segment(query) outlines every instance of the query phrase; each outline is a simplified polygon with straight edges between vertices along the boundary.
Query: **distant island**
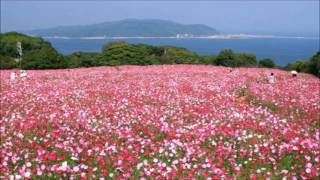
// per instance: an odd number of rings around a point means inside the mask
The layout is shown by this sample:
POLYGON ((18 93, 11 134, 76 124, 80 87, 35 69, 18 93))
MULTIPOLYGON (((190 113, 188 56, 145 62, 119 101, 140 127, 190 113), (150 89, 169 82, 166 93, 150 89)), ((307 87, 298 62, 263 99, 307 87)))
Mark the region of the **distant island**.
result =
POLYGON ((26 34, 37 36, 57 38, 103 38, 114 37, 118 38, 124 37, 128 38, 137 37, 141 38, 150 37, 160 38, 162 37, 187 38, 194 37, 203 37, 214 36, 220 33, 215 29, 206 25, 198 24, 189 24, 191 25, 180 24, 172 21, 151 19, 152 20, 125 19, 127 20, 115 21, 89 25, 69 26, 62 26, 53 28, 25 31, 26 34))
POLYGON ((106 22, 88 25, 66 26, 62 26, 44 29, 39 29, 24 31, 20 31, 26 34, 33 36, 39 36, 48 39, 82 39, 86 40, 99 39, 148 39, 163 39, 161 38, 170 39, 256 39, 283 38, 306 39, 319 39, 316 37, 301 37, 287 36, 265 35, 249 34, 243 33, 229 34, 221 32, 209 26, 201 24, 189 24, 189 25, 177 23, 172 21, 153 19, 146 20, 130 19, 127 19, 118 21, 106 22))

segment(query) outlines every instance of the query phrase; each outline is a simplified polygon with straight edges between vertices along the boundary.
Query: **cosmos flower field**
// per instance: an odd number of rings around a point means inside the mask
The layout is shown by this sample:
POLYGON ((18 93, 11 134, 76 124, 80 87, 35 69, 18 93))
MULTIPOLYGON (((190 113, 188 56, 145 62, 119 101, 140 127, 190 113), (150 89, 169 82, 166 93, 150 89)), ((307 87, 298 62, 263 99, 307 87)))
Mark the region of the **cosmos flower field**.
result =
POLYGON ((28 77, 24 79, 10 80, 10 70, 1 71, 1 124, 0 169, 1 179, 28 179, 32 178, 53 179, 170 179, 280 179, 285 177, 289 179, 317 179, 320 175, 320 78, 306 74, 300 74, 294 79, 289 72, 271 69, 239 68, 230 73, 229 68, 197 65, 164 65, 162 66, 134 66, 104 67, 62 70, 47 70, 27 71, 28 77), (266 77, 271 71, 275 74, 276 80, 274 84, 268 84, 266 77))

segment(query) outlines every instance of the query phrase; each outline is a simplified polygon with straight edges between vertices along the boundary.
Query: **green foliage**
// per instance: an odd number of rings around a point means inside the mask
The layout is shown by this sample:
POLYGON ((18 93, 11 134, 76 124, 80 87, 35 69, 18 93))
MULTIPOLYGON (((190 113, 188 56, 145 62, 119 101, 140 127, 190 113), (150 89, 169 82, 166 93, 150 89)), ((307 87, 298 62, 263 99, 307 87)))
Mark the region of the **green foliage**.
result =
POLYGON ((143 61, 147 64, 151 65, 154 64, 163 64, 161 62, 161 58, 157 56, 153 55, 149 56, 144 57, 143 61))
POLYGON ((189 64, 196 63, 199 58, 196 54, 189 51, 183 48, 169 47, 163 47, 153 46, 141 44, 129 44, 125 42, 115 42, 108 44, 103 47, 102 53, 99 58, 99 65, 121 65, 125 64, 138 65, 163 64, 189 64))
POLYGON ((296 61, 287 65, 285 68, 288 70, 295 70, 299 72, 301 72, 310 73, 320 77, 320 52, 317 52, 316 54, 312 56, 309 60, 305 61, 296 61))
POLYGON ((236 54, 233 50, 229 49, 225 49, 225 50, 220 51, 216 59, 216 64, 219 65, 230 67, 238 67, 242 66, 247 67, 253 67, 257 65, 257 62, 256 57, 254 54, 242 53, 236 54))
POLYGON ((189 51, 187 49, 183 48, 171 47, 167 47, 164 54, 166 58, 170 60, 169 63, 170 65, 171 63, 178 64, 194 64, 198 62, 199 60, 199 58, 197 54, 189 51))
POLYGON ((14 32, 0 34, 0 45, 1 65, 1 69, 6 68, 14 68, 18 66, 14 59, 19 57, 18 54, 16 45, 18 41, 22 43, 23 56, 22 57, 23 59, 21 64, 23 69, 42 69, 57 68, 61 68, 68 67, 64 60, 63 56, 58 53, 51 45, 49 42, 47 42, 40 38, 28 36, 26 35, 14 32))
POLYGON ((99 53, 91 52, 76 52, 72 54, 65 57, 65 59, 68 65, 68 67, 72 68, 85 67, 97 66, 99 62, 98 63, 98 59, 99 53))
POLYGON ((30 51, 26 52, 22 62, 22 68, 25 69, 53 69, 64 68, 68 67, 68 66, 63 56, 57 53, 56 50, 51 47, 51 45, 43 45, 42 47, 38 49, 34 49, 30 51))
POLYGON ((116 42, 105 45, 103 48, 101 56, 99 58, 99 65, 120 65, 124 64, 141 65, 149 64, 152 59, 146 57, 151 55, 152 51, 147 45, 135 45, 129 44, 125 42, 116 42))
POLYGON ((286 68, 289 70, 295 70, 299 72, 304 72, 308 71, 308 63, 307 61, 303 61, 297 60, 299 61, 296 61, 287 65, 286 68))
POLYGON ((276 66, 273 60, 269 58, 266 58, 259 61, 259 67, 272 68, 274 68, 276 66))
POLYGON ((11 69, 16 67, 17 65, 16 61, 14 60, 15 59, 8 56, 5 56, 1 54, 0 55, 0 69, 11 69))
POLYGON ((237 58, 238 64, 238 66, 250 67, 254 67, 258 65, 257 64, 256 55, 252 54, 245 53, 241 53, 237 55, 238 59, 237 58))
POLYGON ((234 51, 230 49, 226 49, 221 51, 220 52, 218 55, 216 61, 218 66, 219 65, 230 67, 234 67, 238 66, 237 61, 237 57, 234 51))
POLYGON ((23 51, 29 51, 33 49, 37 49, 41 47, 41 46, 44 41, 40 38, 36 38, 32 37, 22 34, 15 32, 11 32, 7 33, 1 33, 0 36, 0 54, 15 58, 18 57, 18 53, 16 49, 16 45, 18 41, 22 42, 22 45, 23 51))
POLYGON ((210 55, 206 55, 208 56, 203 56, 199 58, 198 63, 199 64, 204 64, 208 65, 210 64, 215 65, 217 64, 216 60, 216 56, 210 55))
POLYGON ((309 61, 310 62, 309 67, 309 73, 311 73, 320 77, 320 51, 318 52, 313 56, 311 58, 309 61))

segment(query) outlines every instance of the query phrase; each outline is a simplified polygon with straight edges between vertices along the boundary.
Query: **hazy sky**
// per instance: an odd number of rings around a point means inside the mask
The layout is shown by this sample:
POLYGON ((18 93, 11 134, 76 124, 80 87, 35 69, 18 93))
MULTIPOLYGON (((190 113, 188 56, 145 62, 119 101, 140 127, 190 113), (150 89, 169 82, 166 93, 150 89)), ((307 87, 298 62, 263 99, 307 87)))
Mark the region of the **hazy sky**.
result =
POLYGON ((147 19, 165 19, 187 24, 205 24, 215 28, 219 31, 226 32, 232 32, 276 34, 301 35, 306 35, 319 36, 319 0, 309 1, 292 1, 288 0, 276 1, 258 1, 203 1, 199 2, 193 1, 154 1, 150 2, 144 1, 122 1, 118 2, 114 1, 63 1, 61 0, 41 2, 24 0, 20 1, 1 0, 1 32, 16 30, 14 31, 52 27, 62 25, 76 25, 97 23, 107 21, 119 20, 128 18, 147 19))

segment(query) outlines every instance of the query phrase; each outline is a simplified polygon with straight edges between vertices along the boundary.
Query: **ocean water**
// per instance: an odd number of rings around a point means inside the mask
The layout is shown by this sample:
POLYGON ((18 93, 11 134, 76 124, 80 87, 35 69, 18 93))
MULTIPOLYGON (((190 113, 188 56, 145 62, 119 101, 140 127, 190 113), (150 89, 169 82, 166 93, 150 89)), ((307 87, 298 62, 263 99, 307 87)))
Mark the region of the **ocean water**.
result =
POLYGON ((267 58, 271 58, 279 65, 285 65, 296 60, 303 60, 308 59, 320 49, 320 44, 319 39, 295 38, 282 38, 252 39, 171 39, 167 39, 96 39, 45 39, 51 42, 54 47, 61 53, 66 55, 77 51, 100 52, 103 46, 108 43, 116 41, 124 41, 136 44, 140 43, 152 45, 168 45, 186 48, 201 55, 206 55, 215 54, 224 49, 232 49, 237 52, 255 53, 258 59, 267 58))

